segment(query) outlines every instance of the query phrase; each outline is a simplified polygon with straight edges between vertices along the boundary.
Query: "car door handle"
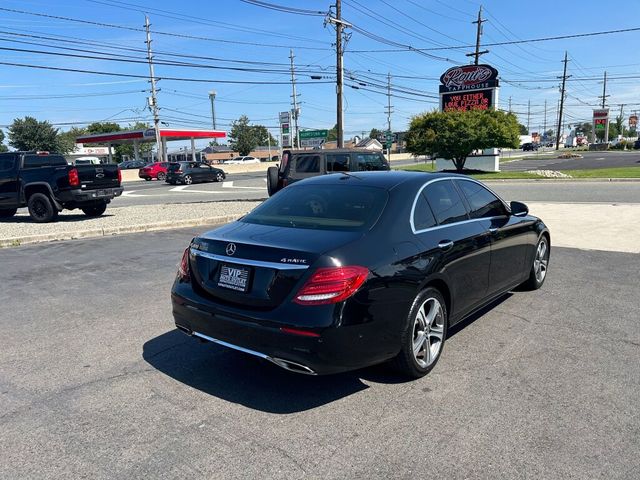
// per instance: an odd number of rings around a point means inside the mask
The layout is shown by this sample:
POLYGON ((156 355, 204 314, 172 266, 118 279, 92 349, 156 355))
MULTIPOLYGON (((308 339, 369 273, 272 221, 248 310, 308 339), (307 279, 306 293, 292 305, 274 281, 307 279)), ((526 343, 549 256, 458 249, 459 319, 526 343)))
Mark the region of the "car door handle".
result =
POLYGON ((444 240, 439 242, 438 247, 442 250, 446 251, 452 248, 454 244, 454 242, 450 240, 444 240))
POLYGON ((498 228, 491 227, 490 229, 489 227, 489 233, 491 234, 495 234, 498 230, 498 228))

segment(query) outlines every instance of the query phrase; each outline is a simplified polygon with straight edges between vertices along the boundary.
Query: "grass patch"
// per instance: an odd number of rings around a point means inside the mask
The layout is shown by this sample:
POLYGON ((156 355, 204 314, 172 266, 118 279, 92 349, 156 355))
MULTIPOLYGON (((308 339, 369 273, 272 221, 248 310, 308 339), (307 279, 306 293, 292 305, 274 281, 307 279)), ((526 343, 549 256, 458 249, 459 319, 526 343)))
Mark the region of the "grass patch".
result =
POLYGON ((640 178, 640 166, 631 166, 627 167, 621 167, 585 170, 575 170, 561 171, 564 173, 570 175, 575 178, 640 178))
MULTIPOLYGON (((489 172, 465 171, 465 174, 479 179, 528 179, 543 178, 537 175, 521 172, 489 172)), ((397 167, 397 169, 409 171, 434 172, 436 171, 432 167, 430 162, 426 164, 420 164, 409 166, 397 167)))
MULTIPOLYGON (((631 166, 629 167, 621 167, 585 170, 570 170, 562 172, 576 179, 589 178, 640 178, 640 166, 631 166)), ((484 172, 470 171, 464 173, 474 178, 490 180, 495 179, 544 179, 545 177, 530 173, 505 171, 501 172, 484 172)), ((396 169, 411 171, 433 172, 437 170, 433 170, 430 162, 426 164, 419 164, 410 166, 396 167, 396 169)))

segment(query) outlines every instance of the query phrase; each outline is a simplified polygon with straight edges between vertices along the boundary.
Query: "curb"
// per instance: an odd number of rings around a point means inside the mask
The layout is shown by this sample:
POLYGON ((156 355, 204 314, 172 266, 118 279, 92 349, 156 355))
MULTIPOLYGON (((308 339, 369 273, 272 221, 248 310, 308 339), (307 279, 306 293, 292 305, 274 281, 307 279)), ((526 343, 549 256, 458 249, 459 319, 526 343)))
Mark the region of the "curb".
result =
POLYGON ((140 225, 91 229, 83 230, 75 232, 62 232, 51 234, 46 234, 0 239, 0 248, 16 247, 24 245, 56 241, 101 237, 132 233, 149 232, 185 228, 205 225, 209 226, 222 225, 236 220, 243 215, 224 215, 226 216, 206 217, 190 220, 170 221, 156 222, 140 225))

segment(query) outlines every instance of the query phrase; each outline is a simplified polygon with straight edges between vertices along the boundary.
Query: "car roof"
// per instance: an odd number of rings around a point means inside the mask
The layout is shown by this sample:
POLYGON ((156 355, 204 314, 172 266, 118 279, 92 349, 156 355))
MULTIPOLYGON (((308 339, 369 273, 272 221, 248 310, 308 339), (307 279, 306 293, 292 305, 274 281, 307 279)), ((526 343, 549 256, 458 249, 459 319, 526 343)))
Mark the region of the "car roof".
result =
POLYGON ((336 173, 311 177, 293 185, 303 183, 306 185, 314 184, 323 185, 333 185, 342 184, 346 181, 353 179, 353 184, 364 186, 372 186, 390 190, 402 184, 413 185, 411 184, 420 185, 432 179, 441 178, 467 178, 466 176, 446 173, 433 173, 410 171, 393 171, 346 172, 336 173))

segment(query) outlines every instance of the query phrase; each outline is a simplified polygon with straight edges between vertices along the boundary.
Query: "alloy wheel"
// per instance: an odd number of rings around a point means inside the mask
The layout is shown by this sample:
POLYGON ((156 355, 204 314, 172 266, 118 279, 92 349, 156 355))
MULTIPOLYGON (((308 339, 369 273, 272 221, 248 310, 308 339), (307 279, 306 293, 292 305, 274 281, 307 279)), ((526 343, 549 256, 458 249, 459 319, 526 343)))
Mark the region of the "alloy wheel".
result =
POLYGON ((188 185, 192 184, 193 182, 192 177, 190 175, 186 175, 184 178, 184 183, 188 185))
POLYGON ((432 297, 425 300, 419 309, 414 322, 413 333, 413 353, 416 361, 421 368, 425 368, 436 362, 442 346, 444 333, 444 315, 442 307, 438 299, 432 297))
POLYGON ((548 263, 548 248, 545 239, 541 239, 539 243, 536 251, 536 255, 534 261, 534 271, 537 283, 541 283, 543 281, 546 275, 548 263))

